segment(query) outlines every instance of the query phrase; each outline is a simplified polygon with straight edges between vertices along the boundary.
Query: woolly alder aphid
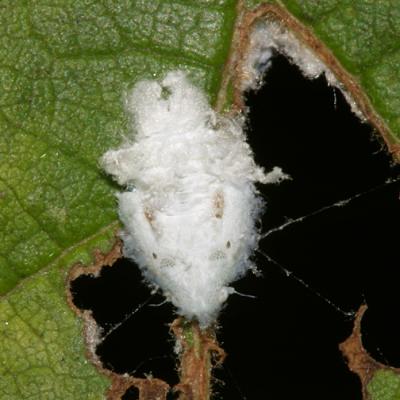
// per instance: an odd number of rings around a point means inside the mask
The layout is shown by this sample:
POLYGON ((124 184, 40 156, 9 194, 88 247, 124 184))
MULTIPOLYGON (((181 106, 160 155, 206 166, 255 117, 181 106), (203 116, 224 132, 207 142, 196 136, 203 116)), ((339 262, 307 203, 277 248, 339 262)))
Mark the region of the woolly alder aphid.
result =
POLYGON ((284 176, 278 167, 268 174, 255 164, 250 147, 246 142, 240 121, 217 114, 209 105, 204 93, 189 82, 184 72, 176 71, 167 74, 161 82, 145 80, 137 83, 127 100, 127 111, 133 115, 133 127, 131 137, 119 149, 107 151, 101 161, 103 167, 126 191, 118 194, 120 217, 125 227, 121 235, 124 245, 124 255, 134 260, 140 267, 149 285, 154 288, 160 288, 166 297, 177 307, 180 314, 190 319, 197 318, 203 327, 213 322, 232 289, 229 284, 243 275, 252 266, 249 258, 257 244, 259 237, 255 224, 263 208, 263 203, 255 188, 255 182, 267 183, 280 181, 284 176))

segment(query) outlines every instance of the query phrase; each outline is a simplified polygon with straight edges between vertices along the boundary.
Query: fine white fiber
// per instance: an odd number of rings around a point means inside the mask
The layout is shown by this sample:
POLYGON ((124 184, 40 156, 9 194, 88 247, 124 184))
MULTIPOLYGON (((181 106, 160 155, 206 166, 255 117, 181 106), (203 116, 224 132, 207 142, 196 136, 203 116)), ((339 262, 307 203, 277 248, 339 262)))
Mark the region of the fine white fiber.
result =
POLYGON ((255 89, 262 84, 263 77, 273 61, 274 52, 282 53, 298 66, 304 76, 309 79, 314 79, 324 74, 328 84, 340 90, 354 113, 363 121, 365 121, 365 117, 354 100, 326 64, 323 63, 314 52, 303 43, 290 31, 282 24, 274 20, 266 19, 256 23, 250 36, 250 42, 243 66, 242 73, 241 87, 243 91, 251 89, 255 89))
POLYGON ((280 181, 286 177, 277 166, 268 175, 254 163, 251 148, 246 142, 241 122, 233 118, 222 116, 213 111, 202 91, 190 83, 184 72, 175 71, 167 74, 161 82, 145 80, 137 83, 127 100, 127 111, 132 114, 134 136, 116 150, 111 150, 104 154, 101 161, 102 167, 115 178, 118 183, 126 187, 126 191, 118 194, 120 217, 125 227, 121 235, 124 245, 124 255, 134 260, 140 267, 148 284, 154 288, 160 288, 164 294, 178 309, 178 313, 190 319, 196 318, 204 328, 214 321, 227 297, 234 290, 228 285, 242 276, 251 266, 250 256, 257 245, 259 234, 255 224, 263 208, 263 200, 258 196, 254 182, 271 183, 280 181))

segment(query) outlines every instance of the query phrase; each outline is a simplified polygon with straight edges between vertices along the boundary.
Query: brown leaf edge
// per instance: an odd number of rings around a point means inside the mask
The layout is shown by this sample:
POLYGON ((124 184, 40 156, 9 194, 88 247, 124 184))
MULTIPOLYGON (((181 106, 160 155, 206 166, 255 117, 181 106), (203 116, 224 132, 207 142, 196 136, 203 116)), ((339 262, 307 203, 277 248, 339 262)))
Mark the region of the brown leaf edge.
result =
MULTIPOLYGON (((120 400, 127 390, 133 386, 139 389, 139 400, 165 400, 167 395, 171 388, 167 383, 159 379, 151 377, 145 378, 138 378, 125 374, 121 375, 104 368, 101 361, 96 354, 96 348, 101 340, 101 332, 90 311, 86 310, 83 311, 76 307, 73 301, 70 286, 72 281, 83 275, 99 276, 103 267, 112 267, 117 260, 122 257, 122 242, 117 238, 112 250, 105 254, 98 250, 94 250, 94 261, 92 265, 86 266, 80 263, 74 265, 69 272, 66 283, 68 304, 72 309, 84 322, 83 334, 86 346, 86 358, 94 364, 98 371, 108 377, 111 381, 111 385, 106 394, 107 400, 120 400)), ((179 400, 204 400, 210 398, 212 390, 211 383, 211 373, 212 369, 222 364, 226 354, 219 346, 215 334, 214 328, 201 330, 197 322, 188 321, 182 318, 177 318, 171 325, 171 332, 176 339, 180 365, 179 369, 180 381, 172 390, 179 394, 179 400)))
POLYGON ((367 390, 368 385, 378 370, 390 370, 400 375, 400 369, 390 367, 374 360, 365 349, 362 344, 361 321, 368 307, 364 304, 359 309, 356 314, 352 334, 343 342, 339 346, 339 348, 346 359, 348 366, 351 371, 359 376, 362 386, 363 400, 371 400, 367 390))
POLYGON ((140 396, 139 400, 165 400, 168 392, 170 389, 169 385, 161 380, 149 377, 145 379, 132 377, 126 374, 123 375, 117 374, 103 367, 102 363, 96 354, 96 347, 101 340, 101 333, 99 328, 90 311, 77 308, 73 302, 70 286, 71 282, 82 275, 91 275, 98 277, 103 267, 111 267, 122 256, 121 249, 121 241, 117 238, 111 251, 105 254, 98 250, 94 250, 94 262, 90 266, 86 266, 80 263, 74 265, 71 269, 68 275, 66 284, 67 298, 68 303, 72 310, 83 320, 84 324, 83 333, 86 346, 86 356, 88 360, 92 362, 99 371, 111 380, 111 385, 106 394, 107 400, 119 400, 130 387, 134 386, 139 389, 140 396))
POLYGON ((396 142, 389 128, 374 109, 369 99, 362 89, 357 79, 347 72, 328 47, 314 35, 311 29, 307 27, 298 20, 283 6, 276 4, 263 4, 252 10, 247 9, 243 0, 239 0, 237 6, 237 17, 230 54, 224 69, 222 82, 215 108, 220 111, 224 108, 230 86, 233 91, 233 102, 231 111, 240 113, 246 111, 243 93, 241 87, 241 82, 244 76, 244 62, 249 49, 251 35, 253 26, 262 19, 271 19, 281 24, 290 31, 326 65, 354 100, 365 118, 379 132, 395 161, 400 162, 400 144, 396 142))
POLYGON ((183 318, 177 318, 171 325, 171 330, 174 334, 176 338, 180 357, 180 366, 179 368, 180 382, 174 387, 174 391, 179 393, 179 400, 203 400, 210 398, 212 393, 211 380, 211 375, 212 369, 221 365, 226 357, 226 353, 218 344, 213 327, 207 329, 201 330, 197 322, 191 322, 187 321, 183 318))
MULTIPOLYGON (((354 77, 348 73, 325 45, 314 36, 313 32, 294 17, 282 6, 275 4, 263 4, 253 10, 247 10, 243 0, 237 2, 237 16, 231 49, 224 71, 220 89, 215 107, 218 111, 222 111, 226 100, 229 85, 233 86, 233 96, 232 113, 245 112, 244 96, 241 87, 245 56, 248 51, 252 26, 261 19, 271 18, 282 24, 288 29, 323 62, 343 85, 355 101, 366 118, 381 134, 389 150, 396 160, 400 160, 400 145, 394 142, 389 129, 374 110, 371 104, 354 77)), ((67 278, 67 299, 70 306, 78 316, 83 319, 87 358, 95 365, 100 372, 110 378, 111 385, 106 394, 108 400, 119 400, 130 387, 136 386, 141 394, 139 400, 165 400, 170 388, 168 384, 156 378, 136 378, 126 374, 120 375, 104 368, 95 351, 100 339, 99 329, 90 311, 82 311, 74 305, 70 288, 70 282, 83 274, 97 276, 105 265, 111 267, 121 256, 121 242, 117 238, 111 252, 104 254, 95 249, 93 265, 87 266, 77 264, 72 267, 67 278)), ((188 328, 187 323, 179 318, 171 324, 171 329, 181 347, 180 360, 181 360, 180 373, 181 381, 173 390, 180 393, 179 400, 207 399, 210 394, 211 368, 222 364, 226 354, 219 346, 212 330, 201 331, 195 322, 188 328), (197 343, 195 346, 189 343, 185 335, 189 328, 197 343)), ((360 328, 361 319, 367 307, 363 305, 357 314, 353 334, 339 347, 348 360, 350 370, 358 374, 362 382, 364 399, 367 399, 366 386, 377 369, 388 368, 372 359, 362 346, 360 328)))

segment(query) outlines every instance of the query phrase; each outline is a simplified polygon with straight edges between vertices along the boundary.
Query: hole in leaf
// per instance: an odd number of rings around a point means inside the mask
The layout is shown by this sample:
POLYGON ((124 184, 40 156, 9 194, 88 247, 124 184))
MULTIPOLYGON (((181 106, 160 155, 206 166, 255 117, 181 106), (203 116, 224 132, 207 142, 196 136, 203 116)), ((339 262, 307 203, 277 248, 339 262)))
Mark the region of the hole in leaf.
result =
POLYGON ((94 319, 103 331, 102 340, 97 347, 96 352, 105 367, 117 373, 126 373, 142 378, 150 374, 171 384, 177 383, 177 378, 174 351, 174 343, 170 334, 168 324, 172 322, 175 317, 172 306, 168 303, 163 303, 164 299, 159 293, 153 295, 144 283, 137 265, 126 259, 120 259, 111 267, 103 267, 100 276, 96 278, 90 275, 82 275, 71 283, 74 304, 79 308, 92 310, 94 319))
POLYGON ((180 392, 179 391, 175 391, 172 389, 168 392, 166 400, 178 400, 180 395, 180 392))
POLYGON ((345 313, 356 310, 365 299, 370 308, 363 324, 365 348, 379 360, 383 359, 377 348, 395 365, 400 365, 399 345, 400 328, 395 321, 400 308, 400 296, 396 280, 398 236, 400 221, 399 183, 384 183, 399 176, 399 167, 395 167, 370 126, 359 122, 338 90, 328 87, 324 77, 312 81, 305 79, 296 66, 292 65, 281 55, 276 55, 266 75, 265 83, 259 91, 248 94, 247 105, 250 109, 248 137, 258 164, 269 170, 277 164, 294 179, 277 186, 259 187, 268 204, 262 223, 264 233, 292 219, 300 218, 326 206, 324 211, 267 235, 260 243, 260 250, 293 273, 288 277, 284 270, 258 253, 254 261, 263 274, 262 279, 250 275, 235 284, 237 292, 258 296, 255 300, 239 296, 232 296, 222 315, 220 337, 228 356, 223 368, 216 375, 227 384, 218 388, 220 398, 239 399, 273 398, 342 399, 361 399, 361 387, 357 376, 349 371, 337 345, 351 334, 352 320, 345 313), (328 206, 351 198, 340 206, 328 206), (310 288, 304 286, 293 277, 303 280, 310 288))
POLYGON ((139 389, 133 386, 129 388, 121 398, 121 400, 139 400, 139 389))
MULTIPOLYGON (((399 365, 398 340, 400 329, 395 322, 400 305, 396 275, 398 266, 396 229, 400 226, 399 183, 385 184, 388 179, 399 176, 399 168, 391 166, 391 161, 369 126, 360 122, 352 113, 340 92, 328 87, 323 77, 309 82, 283 56, 277 55, 269 69, 264 86, 257 92, 248 94, 249 118, 249 141, 255 152, 257 163, 269 170, 277 164, 294 179, 277 186, 259 187, 267 201, 267 209, 262 222, 264 233, 279 226, 289 218, 296 219, 327 206, 323 212, 270 234, 261 241, 260 249, 309 285, 309 290, 259 254, 254 259, 263 274, 263 279, 250 275, 234 285, 239 293, 257 295, 256 299, 232 295, 221 316, 220 340, 228 355, 225 364, 215 372, 217 398, 234 400, 267 398, 347 399, 362 399, 358 377, 349 372, 337 347, 351 332, 352 320, 345 315, 345 311, 356 310, 365 299, 370 306, 363 322, 364 342, 369 352, 377 359, 399 365), (354 199, 338 208, 328 206, 350 198, 354 199), (323 297, 337 305, 339 311, 330 305, 323 297)), ((172 386, 177 383, 173 346, 167 324, 174 319, 172 306, 167 303, 153 308, 149 303, 162 303, 162 296, 157 295, 146 303, 151 295, 141 277, 138 266, 123 259, 103 269, 100 277, 80 276, 71 285, 74 302, 80 309, 91 309, 97 322, 104 330, 104 340, 96 350, 105 367, 119 373, 129 373, 139 377, 149 374, 166 381, 172 386)), ((123 399, 135 398, 136 393, 128 391, 123 399)))

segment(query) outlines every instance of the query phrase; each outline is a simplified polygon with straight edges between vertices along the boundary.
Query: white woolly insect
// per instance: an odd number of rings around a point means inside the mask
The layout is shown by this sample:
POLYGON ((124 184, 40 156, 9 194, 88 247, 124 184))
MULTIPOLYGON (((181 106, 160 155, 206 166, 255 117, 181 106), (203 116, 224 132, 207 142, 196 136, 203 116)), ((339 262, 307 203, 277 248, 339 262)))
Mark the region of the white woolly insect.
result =
POLYGON ((263 170, 255 165, 251 150, 245 140, 241 124, 234 119, 221 116, 211 109, 204 94, 187 80, 185 73, 176 71, 168 73, 161 83, 154 81, 142 81, 137 83, 127 100, 127 109, 133 116, 135 136, 134 141, 126 143, 119 149, 107 151, 101 161, 102 167, 117 180, 119 184, 127 187, 127 191, 119 194, 119 214, 125 228, 121 235, 124 243, 124 254, 138 263, 148 283, 153 287, 161 288, 165 296, 177 307, 180 314, 190 319, 197 318, 203 328, 213 322, 232 289, 227 285, 243 275, 252 266, 249 257, 257 244, 259 236, 255 223, 263 207, 263 202, 257 193, 253 182, 278 182, 285 177, 277 167, 267 176, 263 170))

